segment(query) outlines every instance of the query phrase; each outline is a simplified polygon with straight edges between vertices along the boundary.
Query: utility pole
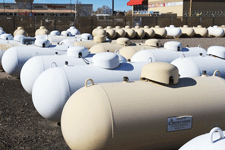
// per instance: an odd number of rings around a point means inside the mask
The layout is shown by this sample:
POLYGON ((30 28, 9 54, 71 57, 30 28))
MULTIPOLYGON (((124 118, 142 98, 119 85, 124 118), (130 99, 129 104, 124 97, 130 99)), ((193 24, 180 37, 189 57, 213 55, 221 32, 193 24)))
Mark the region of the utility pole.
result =
POLYGON ((190 0, 190 4, 189 13, 189 17, 193 16, 192 15, 192 0, 190 0))
POLYGON ((112 17, 114 14, 114 0, 112 0, 112 17))

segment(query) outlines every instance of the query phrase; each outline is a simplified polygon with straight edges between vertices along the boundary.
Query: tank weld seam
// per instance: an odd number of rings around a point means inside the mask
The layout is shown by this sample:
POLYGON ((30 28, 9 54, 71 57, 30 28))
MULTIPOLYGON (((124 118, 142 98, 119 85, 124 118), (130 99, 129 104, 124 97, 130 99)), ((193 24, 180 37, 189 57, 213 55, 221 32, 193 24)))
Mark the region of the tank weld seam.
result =
POLYGON ((114 119, 113 114, 112 107, 110 101, 109 102, 109 97, 104 88, 99 84, 98 84, 102 89, 107 97, 108 104, 110 109, 111 118, 112 128, 112 138, 114 138, 114 122, 113 117, 114 119))

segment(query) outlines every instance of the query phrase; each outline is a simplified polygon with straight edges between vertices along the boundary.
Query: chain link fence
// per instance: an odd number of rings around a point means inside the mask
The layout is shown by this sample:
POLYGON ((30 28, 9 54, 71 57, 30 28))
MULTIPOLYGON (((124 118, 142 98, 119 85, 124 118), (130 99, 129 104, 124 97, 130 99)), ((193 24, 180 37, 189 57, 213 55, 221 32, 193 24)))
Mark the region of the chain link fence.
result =
POLYGON ((181 18, 177 17, 173 15, 169 16, 155 16, 150 16, 152 17, 146 16, 121 17, 111 16, 98 17, 96 16, 86 17, 76 16, 76 20, 74 16, 0 16, 0 26, 8 33, 13 33, 15 29, 19 26, 21 26, 28 32, 29 36, 34 36, 35 31, 41 26, 45 26, 48 30, 52 31, 53 30, 57 30, 62 31, 67 29, 73 25, 78 29, 79 29, 81 33, 91 33, 93 29, 99 26, 103 26, 103 28, 107 26, 113 26, 111 27, 119 26, 123 27, 127 25, 132 27, 136 25, 143 26, 147 25, 150 27, 157 25, 159 25, 162 27, 168 26, 172 24, 178 27, 185 25, 192 27, 193 26, 201 25, 205 27, 216 25, 220 26, 221 25, 225 25, 225 15, 209 16, 203 16, 205 15, 198 16, 194 16, 190 17, 187 15, 181 18))

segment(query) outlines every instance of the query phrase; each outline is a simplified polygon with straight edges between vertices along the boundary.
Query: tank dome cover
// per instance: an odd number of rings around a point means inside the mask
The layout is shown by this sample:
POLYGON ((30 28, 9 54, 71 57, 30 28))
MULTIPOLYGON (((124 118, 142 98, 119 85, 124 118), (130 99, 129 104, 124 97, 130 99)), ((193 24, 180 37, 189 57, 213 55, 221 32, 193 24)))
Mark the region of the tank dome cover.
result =
POLYGON ((175 41, 168 41, 170 42, 166 42, 164 45, 164 48, 167 49, 175 51, 181 51, 182 49, 182 43, 175 41))
POLYGON ((89 53, 88 49, 86 47, 82 46, 70 46, 67 51, 67 55, 70 56, 78 58, 82 57, 86 57, 89 53))
POLYGON ((104 52, 102 53, 97 53, 97 54, 93 56, 92 61, 93 64, 102 68, 108 69, 112 69, 117 68, 120 64, 119 60, 119 56, 117 54, 108 52, 104 52))
POLYGON ((50 45, 50 44, 49 40, 45 39, 36 39, 35 41, 35 45, 41 47, 49 47, 50 45))
POLYGON ((207 53, 209 55, 213 55, 219 57, 223 59, 225 59, 225 47, 221 46, 212 46, 208 48, 207 53))
POLYGON ((141 78, 139 79, 143 80, 147 79, 150 80, 164 84, 174 84, 178 83, 179 79, 178 68, 175 66, 171 64, 163 62, 153 62, 155 63, 150 63, 144 66, 143 65, 141 76, 141 78))
POLYGON ((116 44, 122 45, 126 45, 129 46, 131 43, 129 39, 130 38, 119 38, 116 40, 116 44))
POLYGON ((93 38, 93 36, 91 34, 87 33, 83 33, 82 35, 81 33, 81 38, 88 40, 92 40, 93 38))
POLYGON ((1 37, 1 39, 6 40, 13 40, 13 36, 10 34, 2 34, 1 37))

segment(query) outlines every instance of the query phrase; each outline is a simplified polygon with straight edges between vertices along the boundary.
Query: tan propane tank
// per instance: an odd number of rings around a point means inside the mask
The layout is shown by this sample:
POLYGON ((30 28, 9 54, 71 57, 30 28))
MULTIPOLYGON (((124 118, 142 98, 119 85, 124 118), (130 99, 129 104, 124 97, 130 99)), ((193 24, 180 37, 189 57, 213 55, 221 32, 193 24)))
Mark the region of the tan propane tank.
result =
POLYGON ((183 25, 183 27, 180 27, 180 28, 182 32, 182 36, 191 37, 193 37, 195 33, 193 28, 188 27, 187 25, 183 25))
POLYGON ((142 70, 140 81, 133 82, 129 82, 128 78, 124 77, 124 82, 118 83, 108 83, 96 84, 90 79, 85 82, 85 86, 74 93, 69 99, 64 107, 61 118, 61 127, 63 136, 66 142, 71 149, 147 149, 151 150, 160 149, 177 149, 191 139, 203 133, 205 133, 215 126, 225 126, 225 104, 224 100, 225 94, 225 80, 216 76, 188 78, 179 78, 178 69, 174 66, 170 64, 161 62, 146 64, 142 70))
POLYGON ((138 38, 142 38, 141 39, 145 36, 145 34, 144 30, 139 27, 140 26, 134 26, 136 27, 132 29, 136 32, 136 37, 138 38))
POLYGON ((13 36, 20 35, 28 36, 27 32, 25 31, 23 27, 19 27, 14 31, 13 36))
POLYGON ((98 27, 92 31, 92 35, 94 36, 101 35, 106 35, 106 31, 105 30, 100 28, 101 27, 98 27))
POLYGON ((116 37, 125 37, 126 36, 126 32, 119 26, 117 26, 115 27, 116 37))
POLYGON ((132 56, 137 52, 143 49, 153 49, 159 47, 161 45, 159 40, 157 39, 148 39, 150 40, 146 40, 144 44, 138 44, 135 46, 128 46, 124 47, 119 50, 119 54, 126 58, 127 60, 131 60, 132 56))
POLYGON ((155 34, 154 30, 149 28, 148 26, 144 26, 144 28, 141 28, 144 30, 145 34, 145 35, 147 38, 151 38, 155 36, 155 34))
POLYGON ((206 37, 208 35, 208 31, 207 28, 204 28, 200 25, 196 26, 198 27, 193 27, 195 33, 195 37, 196 36, 206 37))
POLYGON ((105 29, 107 37, 111 39, 114 39, 116 37, 116 33, 114 29, 106 28, 108 29, 105 29))
POLYGON ((101 43, 105 42, 106 40, 106 36, 102 35, 98 35, 93 37, 95 38, 93 40, 83 41, 78 41, 73 43, 73 45, 78 46, 84 46, 89 49, 95 45, 101 43))
POLYGON ((35 36, 38 35, 44 35, 49 34, 49 32, 44 26, 40 26, 40 28, 36 30, 35 35, 35 36))
POLYGON ((130 26, 124 26, 126 27, 122 29, 125 31, 126 35, 126 37, 130 38, 134 38, 136 36, 136 32, 132 29, 131 30, 130 26))
POLYGON ((115 52, 115 50, 118 50, 124 47, 125 46, 129 46, 131 43, 129 39, 127 38, 118 38, 118 39, 114 41, 111 43, 101 43, 93 46, 88 50, 92 53, 108 52, 115 52))
POLYGON ((155 37, 166 37, 167 35, 167 33, 165 29, 164 28, 160 28, 160 26, 156 25, 158 26, 156 26, 150 29, 153 29, 155 33, 155 37))

